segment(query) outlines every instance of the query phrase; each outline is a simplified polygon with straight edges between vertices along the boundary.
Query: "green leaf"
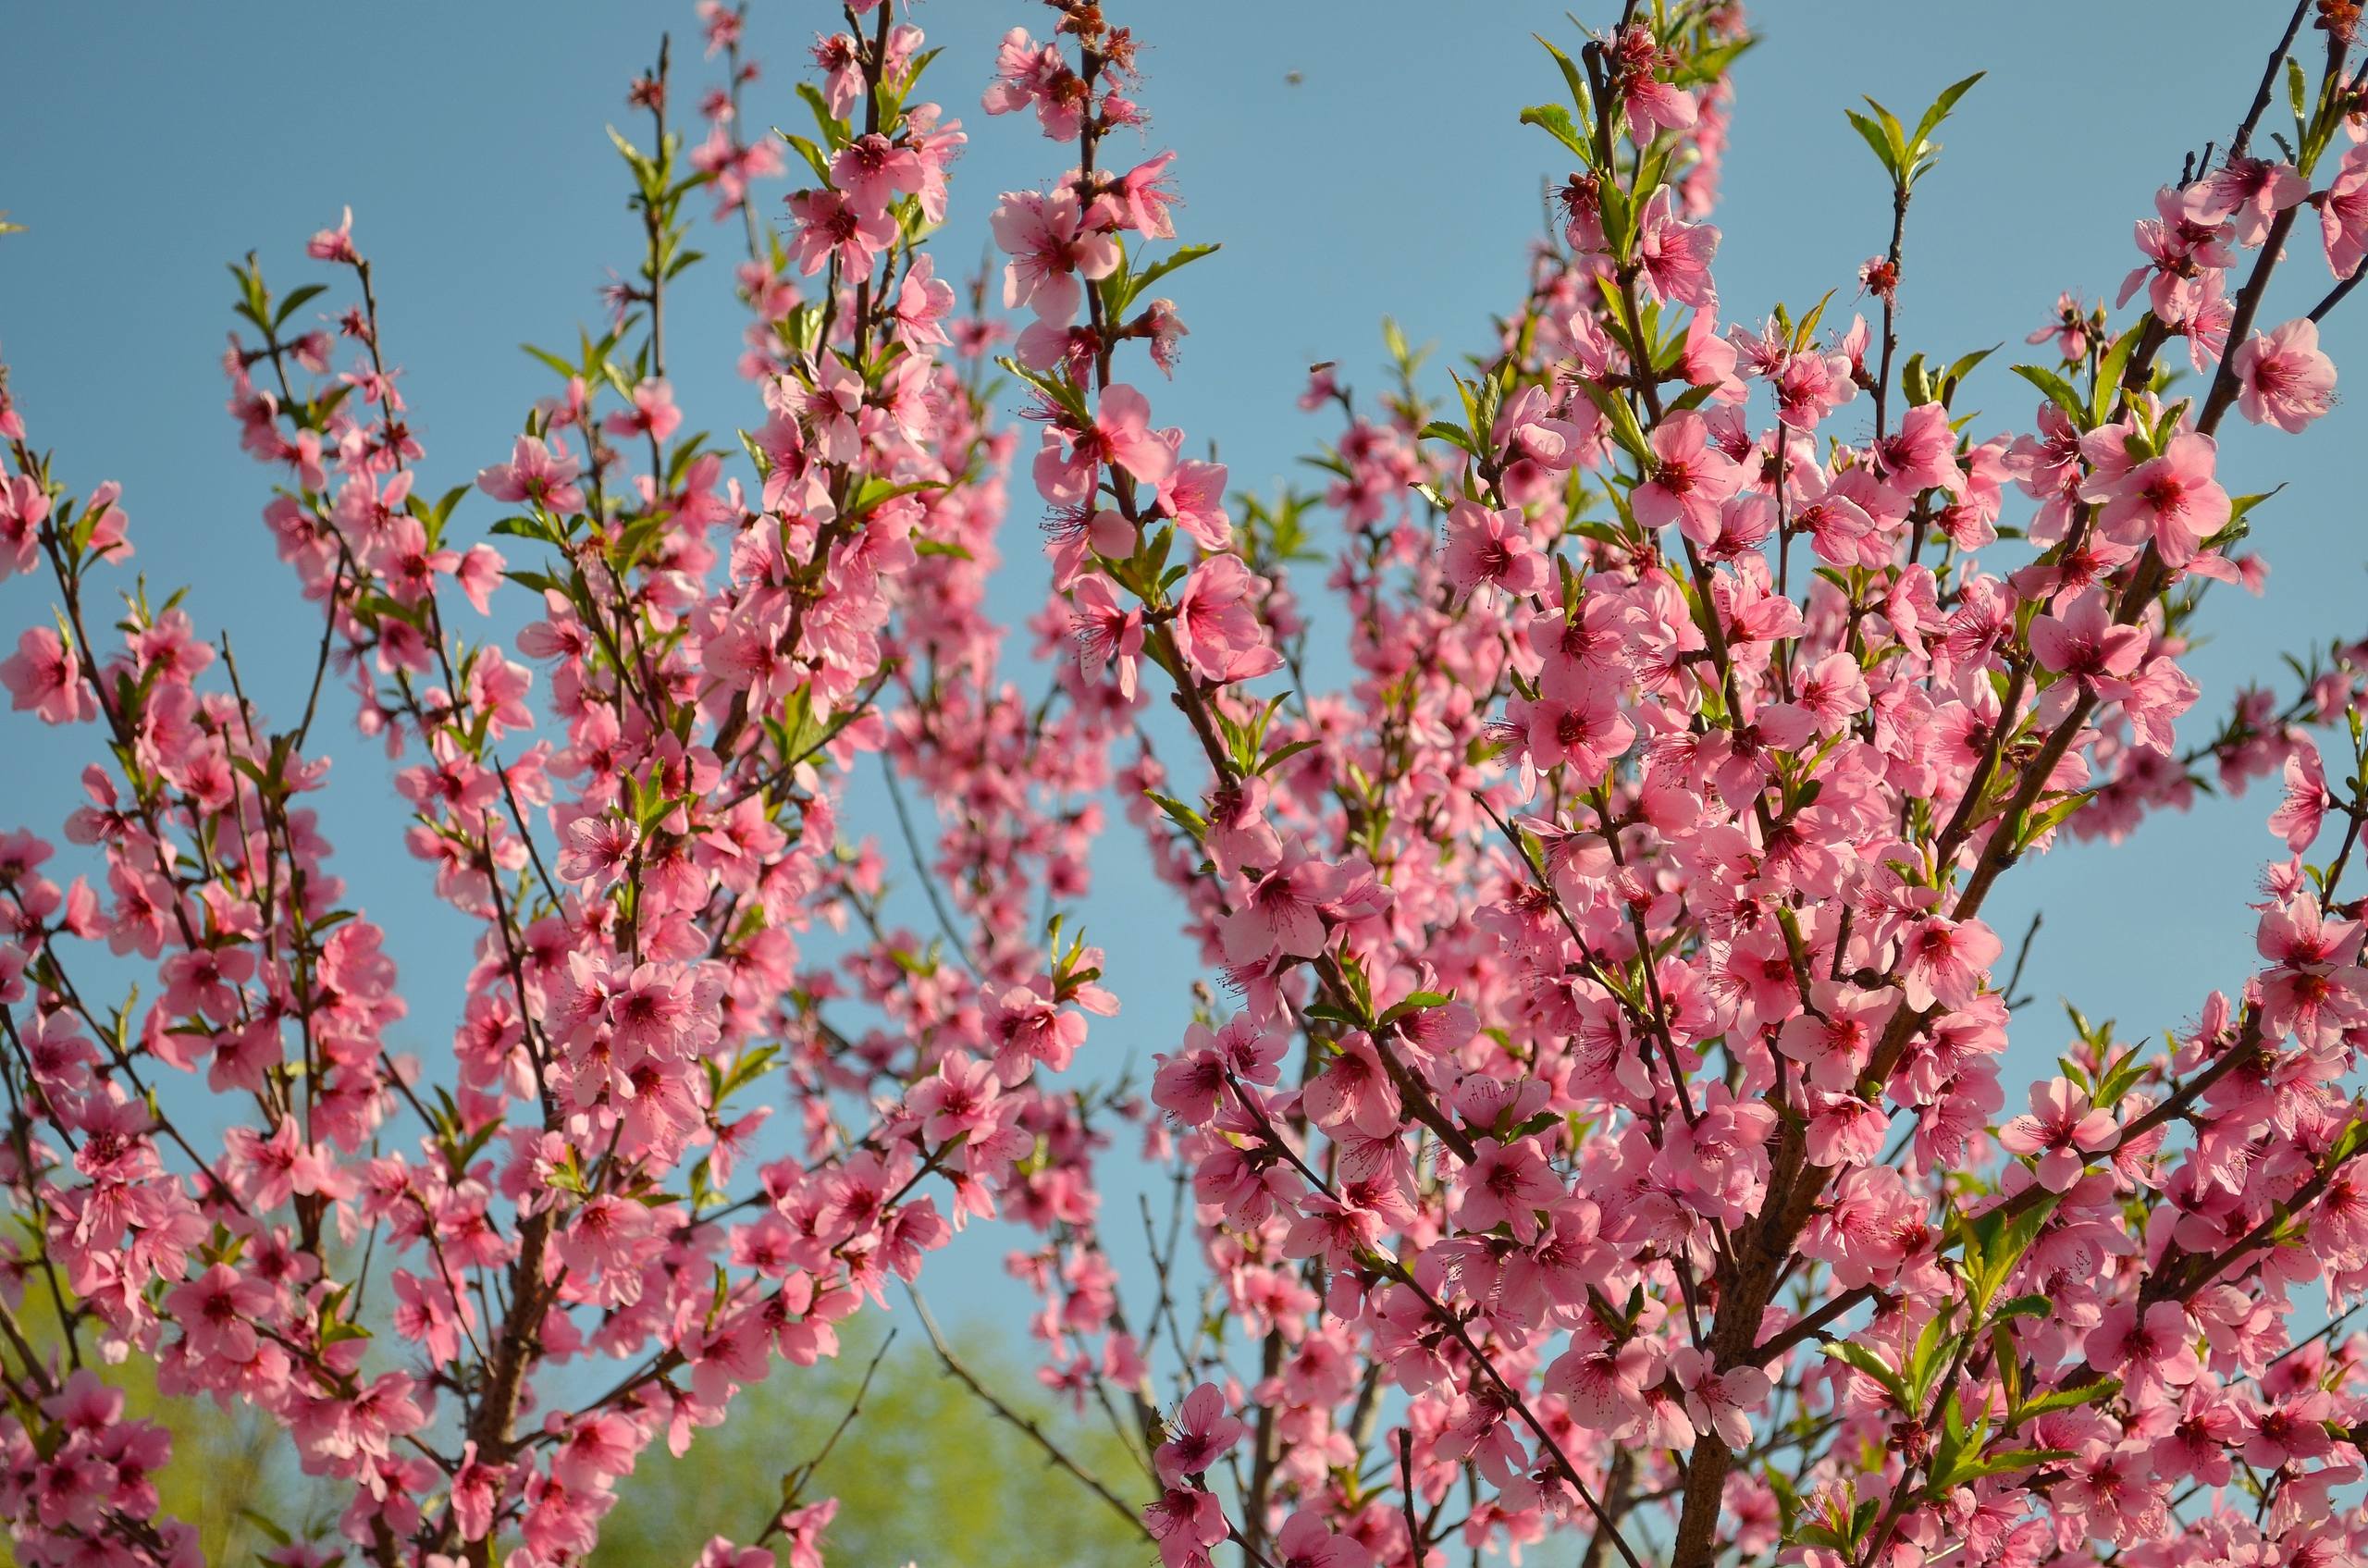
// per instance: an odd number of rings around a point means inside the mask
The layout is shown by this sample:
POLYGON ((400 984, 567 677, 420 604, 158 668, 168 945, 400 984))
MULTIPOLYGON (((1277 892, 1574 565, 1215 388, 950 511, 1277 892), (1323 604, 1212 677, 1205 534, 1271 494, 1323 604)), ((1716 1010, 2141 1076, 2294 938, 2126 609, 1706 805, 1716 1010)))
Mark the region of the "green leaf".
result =
POLYGON ((2231 523, 2241 520, 2254 508, 2274 497, 2287 486, 2282 482, 2270 491, 2236 497, 2231 503, 2231 523))
POLYGON ((996 363, 1005 370, 1036 389, 1070 418, 1076 428, 1088 428, 1092 423, 1092 416, 1086 409, 1081 390, 1065 378, 1046 376, 1021 364, 1016 360, 1006 356, 998 358, 996 363))
POLYGON ((1430 992, 1415 992, 1386 1010, 1377 1021, 1383 1025, 1392 1024, 1414 1013, 1449 1006, 1453 999, 1451 994, 1430 992))
POLYGON ((1541 34, 1532 34, 1540 44, 1554 58, 1571 93, 1573 105, 1580 118, 1591 118, 1593 114, 1591 95, 1583 73, 1566 53, 1541 34))
POLYGON ((1537 126, 1546 130, 1584 162, 1592 163, 1592 151, 1572 120, 1570 112, 1556 105, 1539 105, 1523 107, 1519 117, 1521 123, 1537 126))
POLYGON ((1870 1348, 1846 1341, 1828 1340, 1820 1347, 1826 1355, 1840 1360, 1875 1381, 1886 1390, 1903 1410, 1908 1406, 1906 1388, 1899 1374, 1881 1361, 1870 1348))
POLYGON ((2141 330, 2140 326, 2132 326, 2113 340, 2100 361, 2096 385, 2092 391, 2090 427, 2104 424, 2118 396, 2121 381, 2141 330))
POLYGON ((812 82, 800 82, 796 85, 798 95, 808 105, 827 145, 833 149, 845 146, 850 139, 847 124, 832 113, 820 91, 812 82))
POLYGON ((1925 113, 1918 126, 1914 141, 1910 143, 1911 156, 1921 156, 1923 146, 1930 133, 1944 120, 1956 104, 1987 73, 1979 71, 1945 89, 1925 113))
POLYGON ((1317 739, 1305 739, 1289 743, 1270 753, 1259 762, 1254 772, 1259 774, 1264 774, 1289 759, 1321 744, 1317 739))
POLYGON ((1862 95, 1863 100, 1874 113, 1893 153, 1897 167, 1904 171, 1912 160, 1908 142, 1902 124, 1887 107, 1870 97, 1862 95))
POLYGON ((2038 389, 2069 418, 2077 428, 2088 429, 2091 424, 2089 411, 2076 389, 2057 373, 2037 365, 2017 364, 2011 367, 2015 373, 2038 389))
POLYGON ((1937 1376, 1955 1344, 1955 1337, 1949 1327, 1953 1311, 1930 1317, 1919 1334, 1907 1362, 1907 1379, 1911 1408, 1920 1410, 1937 1376))
POLYGON ((2079 1386, 2056 1389, 2041 1394, 2015 1408, 2010 1426, 2031 1417, 2103 1401, 2115 1396, 2122 1387, 2122 1379, 2108 1377, 2079 1386))
POLYGON ((2028 815, 2017 840, 2018 847, 2028 848, 2086 806, 2097 791, 2093 788, 2073 792, 2035 813, 2028 815))
POLYGON ((1223 247, 1215 243, 1183 245, 1168 255, 1154 263, 1134 277, 1122 307, 1140 296, 1154 281, 1191 263, 1218 252, 1223 247))
POLYGON ((1423 427, 1418 433, 1418 438, 1445 440, 1453 444, 1467 453, 1476 458, 1483 455, 1477 449, 1471 434, 1462 427, 1445 421, 1433 421, 1423 427))
POLYGON ((1933 1488, 1942 1490, 1976 1479, 2036 1468, 2074 1457, 2070 1451, 2050 1450, 2013 1450, 1999 1451, 1961 1463, 1945 1481, 1935 1480, 1933 1488))
POLYGON ((1919 352, 1911 354, 1902 368, 1901 384, 1910 406, 1920 406, 1937 401, 1937 395, 1924 366, 1923 355, 1919 352))
POLYGON ((508 578, 537 592, 557 592, 568 594, 570 584, 548 573, 531 570, 512 569, 504 573, 508 578))
POLYGON ((1181 828, 1197 841, 1204 836, 1207 827, 1206 820, 1196 810, 1181 801, 1156 792, 1146 791, 1146 795, 1152 799, 1181 828))
POLYGON ((1882 130, 1868 117, 1855 111, 1844 109, 1845 117, 1874 153, 1880 164, 1896 179, 1898 176, 1896 154, 1882 130))
POLYGON ((1998 1208, 1968 1220, 1961 1220, 1965 1258, 1976 1314, 1984 1313, 2038 1235, 2060 1197, 2051 1192, 2013 1216, 1998 1208))
POLYGON ((793 133, 783 131, 779 133, 787 143, 794 148, 826 186, 831 180, 828 155, 811 139, 793 133))
POLYGON ((272 325, 275 330, 286 322, 292 314, 305 302, 327 291, 327 285, 308 284, 293 290, 281 303, 274 316, 272 325))
POLYGON ((1642 463, 1650 465, 1656 459, 1627 400, 1611 389, 1584 379, 1577 379, 1573 383, 1603 414, 1611 426, 1615 439, 1642 463))
POLYGON ((519 347, 524 352, 548 366, 562 377, 572 378, 580 374, 579 367, 533 345, 521 343, 519 347))
POLYGON ((639 151, 637 147, 613 127, 607 127, 607 131, 612 142, 636 175, 646 182, 652 167, 648 157, 639 151))
POLYGON ((250 1508, 241 1507, 237 1510, 239 1515, 262 1533, 277 1546, 284 1548, 293 1544, 293 1538, 289 1532, 265 1514, 250 1508))
POLYGON ((1994 352, 1999 345, 1994 345, 1990 349, 1975 351, 1963 356, 1949 366, 1942 378, 1944 386, 1952 386, 1962 381, 1965 377, 1994 352))

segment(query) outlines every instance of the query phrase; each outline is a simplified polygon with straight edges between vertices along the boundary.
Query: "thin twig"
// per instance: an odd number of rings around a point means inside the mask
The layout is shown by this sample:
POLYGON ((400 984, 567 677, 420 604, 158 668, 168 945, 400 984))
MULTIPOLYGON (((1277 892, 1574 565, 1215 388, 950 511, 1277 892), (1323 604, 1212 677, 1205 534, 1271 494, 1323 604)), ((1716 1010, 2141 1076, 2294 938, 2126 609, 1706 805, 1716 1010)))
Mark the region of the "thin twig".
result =
POLYGON ((1067 1472, 1147 1540, 1156 1540, 1137 1512, 1063 1450, 1036 1421, 1012 1407, 988 1389, 956 1355, 943 1335, 918 1290, 907 1283, 906 1292, 944 1369, 999 1417, 1020 1430, 1045 1453, 1049 1461, 1067 1472))

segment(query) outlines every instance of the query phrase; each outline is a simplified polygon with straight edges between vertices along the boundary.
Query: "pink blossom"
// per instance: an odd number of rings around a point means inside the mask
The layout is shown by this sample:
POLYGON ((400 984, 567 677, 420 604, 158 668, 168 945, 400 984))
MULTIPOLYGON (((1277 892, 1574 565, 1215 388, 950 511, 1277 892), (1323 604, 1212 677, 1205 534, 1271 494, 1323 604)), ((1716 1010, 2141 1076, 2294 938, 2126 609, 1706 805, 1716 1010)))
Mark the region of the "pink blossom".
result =
POLYGON ((819 189, 798 191, 786 199, 796 228, 791 253, 802 276, 813 276, 835 259, 844 274, 866 277, 872 271, 879 253, 895 242, 895 226, 883 211, 860 209, 835 190, 819 189))
POLYGON ((2257 424, 2272 424, 2289 433, 2297 433, 2331 408, 2336 377, 2334 363, 2319 351, 2317 324, 2307 318, 2298 318, 2250 338, 2238 352, 2234 364, 2240 389, 2238 406, 2246 418, 2257 424))
POLYGON ((1650 529, 1677 523, 1686 537, 1704 544, 1717 537, 1720 508, 1739 490, 1743 479, 1739 465, 1709 444, 1708 426, 1699 414, 1688 412, 1671 416, 1655 428, 1649 439, 1656 460, 1646 480, 1633 490, 1630 500, 1638 521, 1650 529))
POLYGON ((1160 1479, 1168 1487, 1178 1486, 1187 1475, 1196 1475, 1208 1470, 1240 1440, 1246 1429, 1241 1422, 1226 1414, 1223 1397, 1215 1385, 1204 1383, 1194 1388, 1179 1404, 1168 1440, 1160 1445, 1154 1457, 1160 1479))
POLYGON ((2084 498, 2102 501, 2097 525, 2109 536, 2129 542, 2153 541, 2165 563, 2177 569, 2193 561, 2204 541, 2226 524, 2232 512, 2228 495, 2213 480, 2217 449, 2210 437, 2185 431, 2173 435, 2161 455, 2140 463, 2116 480, 2099 478, 2082 489, 2084 498))
POLYGON ((1281 657, 1269 643, 1252 599, 1259 582, 1235 555, 1220 554, 1207 557, 1192 569, 1177 599, 1172 623, 1177 643, 1190 669, 1202 678, 1221 685, 1257 678, 1281 666, 1281 657))
POLYGON ((1444 565, 1449 579, 1466 593, 1492 586, 1520 598, 1542 592, 1550 581, 1550 569, 1528 537, 1525 521, 1518 508, 1494 512, 1468 501, 1459 501, 1449 513, 1444 565))
POLYGON ((2029 1111, 2007 1120, 1998 1134, 2001 1144, 2014 1154, 2038 1156, 2037 1174, 2041 1184, 2051 1191, 2066 1191, 2079 1179, 2085 1167, 2085 1154, 2111 1148, 2117 1138, 2117 1127, 2110 1112, 2091 1107, 2088 1096, 2061 1076, 2031 1085, 2029 1111))
POLYGON ((33 711, 44 723, 58 724, 92 722, 100 714, 97 698, 79 662, 56 632, 38 625, 20 634, 15 653, 0 663, 0 684, 8 687, 12 707, 18 711, 33 711))
POLYGON ((1554 1178, 1535 1141, 1524 1138, 1504 1145, 1488 1137, 1474 1142, 1474 1156, 1459 1176, 1456 1187, 1456 1212, 1459 1224, 1466 1230, 1484 1231, 1507 1223, 1517 1241, 1532 1241, 1539 1234, 1536 1211, 1547 1208, 1565 1194, 1563 1185, 1554 1178))
POLYGON ((1715 312, 1716 295, 1708 267, 1720 241, 1720 230, 1711 225, 1684 222, 1674 214, 1672 191, 1665 185, 1649 196, 1638 219, 1637 256, 1641 269, 1639 280, 1649 297, 1715 312))

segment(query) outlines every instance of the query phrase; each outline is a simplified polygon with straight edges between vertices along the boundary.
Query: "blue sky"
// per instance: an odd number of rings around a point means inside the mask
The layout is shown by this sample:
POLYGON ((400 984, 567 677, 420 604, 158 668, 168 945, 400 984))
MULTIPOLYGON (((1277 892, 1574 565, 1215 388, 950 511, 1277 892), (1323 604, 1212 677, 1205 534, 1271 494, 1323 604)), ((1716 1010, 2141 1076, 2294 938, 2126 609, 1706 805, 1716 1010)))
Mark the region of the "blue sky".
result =
MULTIPOLYGON (((30 7, 14 17, 0 201, 31 232, 0 240, 0 348, 34 434, 76 489, 117 478, 151 586, 188 585, 201 630, 231 629, 251 689, 268 712, 294 712, 316 629, 259 521, 270 475, 238 451, 218 365, 232 295, 223 263, 255 248, 280 290, 320 275, 301 246, 348 203, 377 273, 388 356, 401 367, 432 495, 499 459, 549 377, 513 345, 566 342, 639 242, 603 123, 627 123, 622 92, 671 28, 684 105, 707 81, 690 7, 585 0, 559 8, 416 0, 399 10, 308 6, 30 7)), ((1239 485, 1271 490, 1331 426, 1292 406, 1311 361, 1339 360, 1351 385, 1375 387, 1382 315, 1453 363, 1517 294, 1545 181, 1568 172, 1558 147, 1514 117, 1561 85, 1530 31, 1571 38, 1560 3, 1139 1, 1112 10, 1145 36, 1150 150, 1178 148, 1181 237, 1227 248, 1173 280, 1190 338, 1173 385, 1144 381, 1159 417, 1217 447, 1239 485)), ((1980 6, 1795 0, 1761 8, 1765 43, 1741 64, 1717 273, 1730 319, 1841 291, 1888 233, 1881 177, 1841 115, 1865 91, 1908 113, 1975 68, 1991 75, 1960 106, 1909 218, 1903 341, 1941 360, 2004 342, 1957 408, 1986 407, 1978 435, 2029 417, 2030 393, 2004 371, 2065 287, 2108 296, 2135 259, 2129 228, 2189 150, 2230 133, 2287 7, 2183 0, 2146 9, 1997 0, 1980 6)), ((2125 851, 2068 850, 2017 869, 1991 907, 2011 944, 2034 907, 2048 919, 2016 1038, 2016 1070, 2044 1064, 2065 1043, 2057 994, 2142 1037, 2192 1016, 2205 988, 2243 981, 2267 796, 2152 821, 2125 851)), ((2266 599, 2214 594, 2195 734, 2241 682, 2277 674, 2277 650, 2364 631, 2354 409, 2296 440, 2238 426, 2223 445, 2232 491, 2288 488, 2256 517, 2274 570, 2266 599)), ((442 1053, 468 940, 401 848, 401 807, 379 755, 346 734, 322 815, 353 898, 390 927, 422 1054, 442 1053)), ((1064 157, 1024 118, 988 120, 977 108, 1004 28, 1043 21, 1039 6, 929 0, 917 17, 944 52, 926 85, 970 130, 939 266, 962 273, 981 254, 995 192, 1043 183, 1064 157)), ((1094 1036, 1103 1061, 1167 1048, 1185 1009, 1173 924, 1120 828, 1100 847, 1098 893, 1084 913, 1128 1010, 1094 1036)), ((695 271, 670 297, 670 357, 689 427, 724 432, 762 419, 753 390, 732 374, 740 317, 722 263, 695 271)), ((7 757, 0 823, 56 830, 92 739, 0 713, 7 757)), ((837 11, 820 5, 758 6, 751 118, 794 126, 802 44, 837 11)), ((934 1274, 938 1297, 1003 1316, 1023 1306, 995 1265, 1003 1241, 967 1239, 934 1274)), ((1014 616, 1036 607, 1042 583, 1022 483, 996 604, 1014 616)), ((2300 242, 2263 323, 2302 314, 2327 284, 2314 238, 2300 242)), ((47 615, 45 585, 0 584, 5 639, 47 615)), ((2325 339, 2350 376, 2362 332, 2339 314, 2325 339)), ((481 497, 459 513, 464 539, 496 514, 481 497)), ((1117 1186, 1110 1218, 1126 1231, 1134 1200, 1117 1186)), ((1864 399, 1839 416, 1851 433, 1872 415, 1864 399)))

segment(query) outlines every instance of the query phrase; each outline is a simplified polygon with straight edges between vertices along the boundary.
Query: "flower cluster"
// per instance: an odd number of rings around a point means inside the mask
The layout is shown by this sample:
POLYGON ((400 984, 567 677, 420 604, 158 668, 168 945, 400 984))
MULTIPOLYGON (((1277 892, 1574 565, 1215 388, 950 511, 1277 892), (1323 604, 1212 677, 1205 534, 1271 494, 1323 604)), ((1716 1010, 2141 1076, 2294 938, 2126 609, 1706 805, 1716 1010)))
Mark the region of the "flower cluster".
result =
MULTIPOLYGON (((1977 431, 1955 405, 1985 355, 1900 343, 1905 220, 1967 80, 1915 120, 1855 111, 1893 217, 1853 317, 1725 308, 1713 217, 1745 25, 1728 0, 1638 8, 1551 58, 1561 98, 1522 111, 1570 168, 1523 297, 1443 406, 1394 327, 1381 398, 1318 366, 1301 406, 1339 414, 1321 494, 1246 497, 1152 407, 1188 333, 1169 279, 1216 249, 1179 235, 1177 154, 1111 156, 1146 120, 1141 46, 1092 0, 1004 37, 980 107, 1035 121, 1063 167, 993 204, 995 265, 963 290, 931 259, 965 128, 917 93, 934 56, 892 0, 852 2, 802 88, 816 134, 748 138, 746 11, 706 0, 705 142, 684 150, 666 53, 628 91, 647 142, 618 134, 642 252, 544 401, 468 485, 430 487, 351 214, 306 247, 327 278, 278 296, 247 262, 224 364, 242 447, 273 475, 264 520, 320 630, 302 710, 276 727, 180 598, 96 605, 133 543, 117 486, 70 491, 0 383, 0 575, 40 579, 55 606, 0 665, 14 709, 92 742, 65 839, 0 835, 0 1179, 25 1225, 0 1243, 0 1515, 28 1564, 193 1564, 199 1537, 157 1503, 169 1446, 96 1368, 139 1357, 165 1394, 259 1411, 340 1511, 274 1562, 563 1568, 592 1552, 620 1481, 658 1440, 679 1453, 782 1362, 810 1367, 968 1224, 1009 1221, 1047 1389, 1117 1421, 1141 1486, 1102 1481, 1028 1427, 1170 1568, 1416 1568, 1561 1537, 1586 1568, 1780 1561, 1824 1568, 2343 1563, 2368 1553, 2368 1336, 2342 1332, 2368 1289, 2368 969, 2350 863, 2368 819, 2368 644, 2298 658, 2293 693, 2247 690, 2206 736, 2188 661, 2212 584, 2263 587, 2253 494, 2223 471, 2227 416, 2295 434, 2336 407, 2319 327, 2368 268, 2368 108, 2351 6, 2301 4, 2268 65, 2290 79, 2291 130, 2263 131, 2266 86, 2221 150, 2158 195, 2112 310, 2067 292, 2037 332, 2022 426, 1977 431), (2256 952, 2155 1048, 2088 1021, 2036 1082, 2004 1075, 2029 945, 1993 925, 1999 882, 2029 856, 2275 776, 2256 952), (390 1043, 428 994, 348 894, 314 804, 328 768, 313 729, 334 673, 411 810, 401 841, 474 939, 437 1061, 390 1043), (1115 807, 1211 976, 1141 1093, 1092 1048, 1117 1003, 1073 921, 1115 807), (746 468, 684 426, 666 327, 701 191, 741 250, 746 468), (1028 691, 987 598, 1021 438, 996 424, 991 352, 1007 341, 1050 567, 1028 691), (1097 1157, 1124 1136, 1175 1194, 1143 1281, 1113 1252, 1097 1157), (882 849, 845 826, 874 778, 898 818, 933 929, 901 924, 882 849), (2319 263, 2293 229, 2314 215, 2329 279, 2278 326, 2272 287, 2319 263), (1350 677, 1327 692, 1307 675, 1314 637, 1338 636, 1350 677), (497 595, 525 607, 506 647, 483 629, 497 595)), ((699 1562, 816 1568, 833 1511, 805 1465, 699 1562)))
MULTIPOLYGON (((63 611, 0 668, 17 709, 105 735, 67 836, 98 863, 63 890, 44 872, 53 845, 15 833, 3 857, 10 1198, 33 1228, 7 1245, 9 1524, 27 1562, 193 1562, 194 1534, 155 1516, 161 1431, 112 1423, 110 1395, 33 1340, 152 1359, 163 1391, 259 1410, 281 1426, 303 1471, 346 1488, 339 1534, 375 1562, 566 1563, 591 1550, 619 1480, 652 1441, 681 1451, 773 1366, 834 1355, 839 1326, 979 1216, 1050 1229, 1088 1188, 1083 1110, 1036 1075, 1067 1066, 1110 998, 1093 949, 1030 923, 1029 888, 1081 895, 1104 710, 1045 715, 989 686, 999 634, 981 611, 1012 438, 994 429, 976 359, 992 334, 958 324, 926 253, 963 131, 913 93, 928 56, 884 5, 833 42, 819 141, 735 142, 741 16, 701 8, 729 77, 708 101, 709 143, 686 155, 670 122, 666 57, 628 95, 651 123, 648 149, 619 136, 645 249, 637 271, 610 288, 611 324, 572 359, 537 352, 560 380, 502 459, 431 499, 352 215, 306 247, 333 280, 276 297, 250 262, 225 363, 242 444, 276 478, 265 520, 322 629, 304 711, 275 729, 185 608, 129 596, 114 652, 92 635, 98 574, 131 551, 114 486, 70 501, 9 406, 8 568, 47 574, 63 611), (412 1010, 376 923, 351 907, 307 796, 326 782, 311 731, 335 672, 414 814, 401 840, 475 934, 447 1064, 394 1055, 387 1031, 412 1010), (710 185, 744 229, 760 395, 745 485, 684 422, 667 377, 666 293, 688 262, 685 200, 710 185), (867 755, 941 806, 974 935, 928 941, 886 920, 882 855, 839 829, 849 772, 867 755), (812 167, 779 230, 754 215, 750 185, 790 167, 785 151, 812 167), (469 627, 496 593, 534 596, 511 648, 469 627), (179 1078, 203 1083, 227 1127, 201 1149, 179 1078), (114 959, 152 976, 112 1007, 94 988, 114 959), (297 313, 341 278, 350 302, 317 329, 297 313), (463 503, 489 505, 491 539, 454 540, 463 503)), ((811 1561, 831 1507, 794 1496, 751 1516, 757 1542, 811 1561)))
MULTIPOLYGON (((1583 1531, 1585 1555, 1700 1567, 1728 1549, 1854 1566, 1967 1549, 1977 1562, 2034 1562, 2094 1542, 2160 1561, 2352 1552, 2368 1378, 2289 1296, 2317 1279, 2337 1314, 2368 1283, 2345 1209, 2368 1131, 2348 1091, 2368 1007, 2356 906, 2337 888, 2359 833, 2362 648, 2324 656, 2290 704, 2250 691, 2214 739, 2183 751, 2176 732, 2200 694, 2182 664, 2205 586, 2263 581, 2214 438, 2228 413, 2292 432, 2329 412, 2335 378, 2315 327, 2360 265, 2343 241, 2353 152, 2325 190, 2311 177, 2362 123, 2340 19, 2280 163, 2233 148, 2138 227, 2146 308, 2116 331, 2066 296, 2056 364, 2016 367, 2041 400, 2028 433, 1969 434, 1950 404, 1980 359, 1899 355, 1900 235, 1860 276, 1881 320, 1722 316, 1711 211, 1741 19, 1723 6, 1634 19, 1557 61, 1570 100, 1524 111, 1578 162, 1525 301, 1445 418, 1421 401, 1410 353, 1376 417, 1320 366, 1301 406, 1340 405, 1350 427, 1325 459, 1345 541, 1330 575, 1358 679, 1337 697, 1307 690, 1287 574, 1312 497, 1244 505, 1246 527, 1211 526, 1172 498, 1180 444, 1114 365, 1130 338, 1167 368, 1139 279, 1203 253, 1172 240, 1170 208, 1095 163, 1103 136, 1141 122, 1133 40, 1093 6, 1057 3, 1056 43, 1008 36, 987 108, 1030 109, 1079 167, 998 212, 1009 303, 1036 313, 1017 351, 1047 428, 1035 472, 1092 673, 1131 701, 1153 664, 1187 717, 1207 782, 1180 799, 1145 738, 1136 819, 1238 1006, 1205 1010, 1154 1078, 1211 1282, 1200 1335, 1160 1278, 1180 1402, 1141 1524, 1170 1568, 1198 1568, 1230 1540, 1252 1562, 1423 1562, 1456 1534, 1476 1550, 1583 1531), (2146 811, 2189 802, 2208 762, 2228 786, 2283 772, 2257 973, 2157 1056, 2085 1024, 2060 1073, 2007 1094, 2008 944, 1982 917, 1998 877, 2060 834, 2120 839, 2146 811), (2336 288, 2308 317, 2255 327, 2291 224, 2318 208, 2336 288), (2334 788, 2306 726, 2350 717, 2352 766, 2334 788), (2207 387, 2175 400, 2156 360, 2179 338, 2207 387), (2330 863, 2301 859, 2337 813, 2346 826, 2330 863), (1268 700, 1242 687, 1287 667, 1292 690, 1268 700)), ((1884 110, 1860 119, 1902 216, 1963 82, 1909 129, 1884 110)))

